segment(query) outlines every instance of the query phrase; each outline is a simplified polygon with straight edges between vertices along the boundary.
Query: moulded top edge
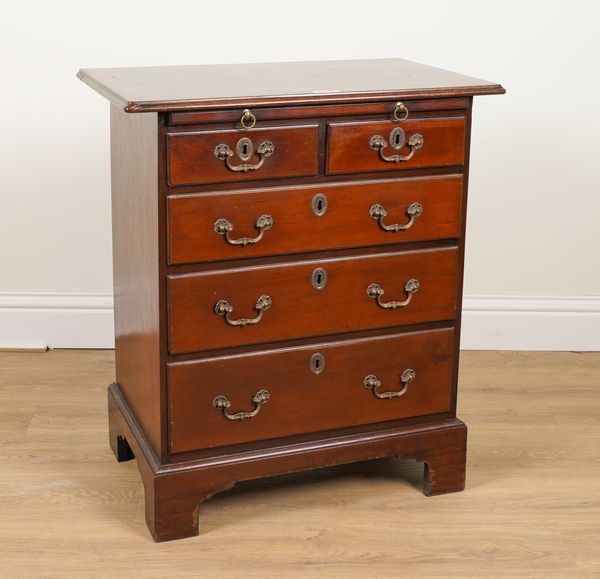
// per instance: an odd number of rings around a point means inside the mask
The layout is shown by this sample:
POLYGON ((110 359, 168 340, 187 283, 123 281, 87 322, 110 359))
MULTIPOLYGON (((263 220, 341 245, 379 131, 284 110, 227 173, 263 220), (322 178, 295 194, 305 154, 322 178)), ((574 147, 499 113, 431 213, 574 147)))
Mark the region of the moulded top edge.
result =
POLYGON ((409 98, 442 98, 504 93, 505 89, 499 84, 400 59, 323 61, 307 62, 122 68, 81 69, 77 76, 117 106, 128 112, 165 112, 197 109, 306 104, 367 102, 377 100, 409 98))

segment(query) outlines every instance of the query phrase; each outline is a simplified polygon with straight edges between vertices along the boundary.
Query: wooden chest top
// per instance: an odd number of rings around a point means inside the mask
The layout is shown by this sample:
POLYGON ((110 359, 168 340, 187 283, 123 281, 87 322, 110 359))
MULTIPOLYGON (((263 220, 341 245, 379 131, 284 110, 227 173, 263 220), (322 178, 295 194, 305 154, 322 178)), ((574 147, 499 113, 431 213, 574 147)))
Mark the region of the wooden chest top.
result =
POLYGON ((211 108, 241 104, 245 106, 265 106, 271 104, 334 103, 365 102, 389 98, 438 98, 470 95, 501 94, 506 91, 498 84, 397 58, 385 59, 244 64, 82 69, 77 76, 116 105, 128 112, 172 111, 211 108))

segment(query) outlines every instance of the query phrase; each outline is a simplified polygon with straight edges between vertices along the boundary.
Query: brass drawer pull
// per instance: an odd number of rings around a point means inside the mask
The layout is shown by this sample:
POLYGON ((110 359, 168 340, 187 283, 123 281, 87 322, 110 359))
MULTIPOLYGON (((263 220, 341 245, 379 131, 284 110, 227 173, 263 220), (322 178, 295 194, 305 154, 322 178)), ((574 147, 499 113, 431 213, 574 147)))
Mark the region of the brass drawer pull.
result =
POLYGON ((214 408, 222 411, 224 417, 230 420, 244 420, 256 416, 260 410, 262 405, 267 403, 270 399, 270 392, 265 389, 261 389, 254 395, 252 400, 255 405, 254 411, 244 411, 233 414, 229 413, 228 410, 230 408, 231 404, 230 400, 224 395, 220 395, 214 398, 212 402, 214 408))
POLYGON ((413 203, 406 209, 406 213, 409 217, 409 221, 405 224, 396 224, 384 225, 383 220, 387 215, 387 210, 382 205, 378 204, 373 205, 370 209, 370 216, 374 219, 378 221, 382 229, 393 232, 404 231, 408 229, 413 225, 415 218, 421 215, 423 210, 421 203, 413 203))
POLYGON ((214 151, 214 155, 218 160, 223 161, 228 169, 235 172, 244 172, 258 170, 263 164, 266 158, 270 157, 274 153, 275 149, 274 144, 270 141, 263 141, 256 150, 260 158, 259 162, 255 164, 250 164, 246 162, 251 158, 254 152, 254 146, 251 140, 246 137, 242 137, 236 144, 236 155, 244 163, 237 165, 231 165, 230 160, 234 155, 233 150, 227 145, 222 143, 216 146, 214 151))
POLYGON ((262 295, 258 299, 254 307, 257 312, 257 316, 254 318, 242 318, 235 320, 231 319, 230 315, 233 311, 233 307, 227 300, 220 300, 215 304, 214 311, 219 316, 224 317, 226 322, 230 325, 235 326, 242 326, 242 327, 258 323, 262 318, 263 312, 269 309, 272 305, 272 300, 270 296, 266 295, 262 295))
POLYGON ((240 245, 244 246, 250 244, 254 244, 260 241, 266 231, 272 228, 274 221, 270 215, 265 215, 260 216, 256 221, 255 226, 259 233, 258 235, 252 238, 248 237, 244 237, 236 239, 231 239, 230 234, 234 228, 232 223, 223 217, 214 222, 213 228, 216 233, 224 236, 227 242, 232 245, 240 245))
POLYGON ((256 118, 254 114, 248 109, 244 109, 241 116, 240 121, 241 126, 245 129, 249 129, 253 127, 256 123, 256 118))
POLYGON ((401 373, 400 381, 403 386, 401 390, 395 391, 388 391, 380 392, 379 389, 383 383, 373 374, 367 375, 364 379, 363 384, 365 388, 372 390, 374 395, 379 399, 390 399, 399 397, 407 392, 409 384, 415 379, 416 375, 415 370, 408 368, 401 373))
POLYGON ((409 112, 405 104, 401 102, 397 102, 395 108, 393 112, 394 119, 399 122, 408 119, 409 112))
POLYGON ((414 155, 416 151, 422 147, 424 143, 424 139, 422 135, 417 133, 413 134, 406 143, 404 129, 397 127, 391 131, 389 139, 389 144, 394 150, 398 151, 406 144, 410 150, 407 155, 396 154, 388 156, 384 153, 384 149, 388 147, 388 142, 380 135, 373 135, 369 142, 371 148, 378 151, 381 159, 386 162, 396 163, 409 161, 414 155))
POLYGON ((381 299, 385 292, 379 284, 375 283, 370 284, 367 289, 367 294, 369 298, 376 300, 379 306, 386 309, 395 309, 403 307, 409 304, 413 296, 420 288, 420 284, 418 280, 413 278, 407 281, 404 287, 407 297, 402 301, 397 301, 383 302, 381 299))

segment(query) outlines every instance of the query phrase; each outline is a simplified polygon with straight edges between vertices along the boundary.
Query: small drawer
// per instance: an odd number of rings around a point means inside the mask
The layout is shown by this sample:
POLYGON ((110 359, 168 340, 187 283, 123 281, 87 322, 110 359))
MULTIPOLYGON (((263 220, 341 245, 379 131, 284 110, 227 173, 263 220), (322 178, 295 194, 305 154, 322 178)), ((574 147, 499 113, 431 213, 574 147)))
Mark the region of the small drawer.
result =
POLYGON ((460 237, 462 182, 460 175, 452 177, 361 182, 354 184, 331 184, 186 195, 171 195, 168 199, 168 260, 170 264, 179 264, 334 249, 460 237))
POLYGON ((178 363, 168 365, 169 442, 171 454, 306 433, 448 412, 450 408, 454 341, 454 330, 446 329, 314 345, 178 363))
POLYGON ((456 312, 456 297, 458 266, 458 250, 454 248, 364 255, 315 261, 306 261, 168 276, 169 350, 174 354, 270 342, 287 339, 333 334, 419 323, 454 319, 456 312))
POLYGON ((176 186, 206 183, 215 183, 314 175, 318 172, 318 125, 304 125, 300 126, 272 127, 256 129, 222 130, 187 132, 175 132, 167 134, 168 172, 169 185, 176 186))
POLYGON ((459 166, 464 164, 466 118, 460 117, 416 119, 399 122, 388 121, 332 123, 328 125, 327 174, 335 174, 400 170, 405 169, 444 166, 459 166))

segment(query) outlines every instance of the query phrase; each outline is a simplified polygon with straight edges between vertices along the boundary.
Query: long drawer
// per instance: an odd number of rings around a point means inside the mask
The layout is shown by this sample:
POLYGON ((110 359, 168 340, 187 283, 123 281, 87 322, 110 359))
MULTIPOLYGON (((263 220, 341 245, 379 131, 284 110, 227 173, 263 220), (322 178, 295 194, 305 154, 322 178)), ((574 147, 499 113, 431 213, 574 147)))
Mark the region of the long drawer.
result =
POLYGON ((265 439, 446 412, 450 410, 454 331, 447 329, 315 345, 172 364, 168 366, 169 437, 170 451, 176 453, 265 439), (314 364, 317 356, 321 364, 314 364))
POLYGON ((371 181, 354 184, 331 184, 185 195, 168 196, 168 257, 170 265, 351 247, 355 247, 460 237, 462 180, 461 176, 371 181))
POLYGON ((305 261, 168 276, 169 351, 174 354, 271 342, 288 339, 331 334, 451 319, 455 318, 458 265, 458 250, 453 247, 444 249, 384 253, 311 261, 305 261))

